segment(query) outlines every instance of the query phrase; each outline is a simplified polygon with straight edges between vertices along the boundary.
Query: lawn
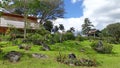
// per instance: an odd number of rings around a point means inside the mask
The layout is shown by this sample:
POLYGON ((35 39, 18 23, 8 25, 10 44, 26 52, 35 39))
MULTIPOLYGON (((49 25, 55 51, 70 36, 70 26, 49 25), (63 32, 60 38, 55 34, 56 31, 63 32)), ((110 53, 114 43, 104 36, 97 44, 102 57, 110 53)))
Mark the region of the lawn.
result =
POLYGON ((51 51, 44 51, 40 50, 40 46, 35 45, 29 50, 28 51, 19 49, 18 46, 12 46, 9 41, 9 43, 4 42, 6 44, 3 44, 3 42, 1 42, 2 46, 3 45, 6 45, 1 48, 2 49, 4 53, 6 53, 13 50, 16 51, 18 51, 22 53, 23 55, 20 61, 16 63, 10 63, 9 61, 5 60, 3 61, 2 57, 3 53, 0 54, 0 68, 119 68, 120 66, 120 45, 115 45, 114 43, 113 49, 113 53, 111 54, 100 54, 96 52, 92 49, 91 50, 90 43, 92 42, 86 41, 81 41, 83 42, 75 41, 66 41, 62 43, 57 43, 53 45, 50 45, 51 49, 51 51), (85 67, 79 66, 71 66, 57 62, 56 59, 56 58, 58 55, 60 51, 62 54, 66 54, 67 55, 72 52, 73 53, 78 57, 76 58, 83 58, 83 57, 95 59, 99 62, 99 65, 96 67, 89 67, 83 66, 85 67), (30 56, 33 53, 37 53, 44 54, 48 56, 48 58, 44 59, 40 59, 34 58, 30 56), (80 50, 81 48, 85 48, 85 52, 81 52, 80 50), (9 44, 11 45, 8 45, 9 44))

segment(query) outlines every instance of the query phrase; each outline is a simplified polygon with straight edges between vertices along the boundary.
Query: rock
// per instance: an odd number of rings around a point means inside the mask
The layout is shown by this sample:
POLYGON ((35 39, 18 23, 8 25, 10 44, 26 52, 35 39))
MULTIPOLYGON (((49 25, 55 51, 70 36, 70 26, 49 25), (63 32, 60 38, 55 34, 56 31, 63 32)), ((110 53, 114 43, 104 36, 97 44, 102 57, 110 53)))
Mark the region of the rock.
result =
POLYGON ((50 50, 50 47, 47 45, 43 43, 42 46, 43 46, 43 50, 48 51, 50 50))
POLYGON ((19 61, 21 57, 21 53, 15 51, 11 51, 7 53, 4 57, 10 61, 11 62, 18 62, 19 61))
POLYGON ((80 52, 85 52, 85 50, 86 49, 82 48, 81 47, 80 52))
POLYGON ((99 52, 103 51, 103 44, 101 40, 100 40, 97 45, 96 44, 95 50, 99 52))
POLYGON ((100 40, 98 43, 97 47, 102 47, 103 45, 102 41, 100 40))
POLYGON ((18 46, 20 50, 21 49, 29 50, 31 47, 30 45, 24 45, 26 46, 20 45, 18 46))
POLYGON ((50 47, 48 46, 43 46, 43 50, 48 51, 50 50, 50 47))
POLYGON ((68 55, 69 60, 70 59, 76 59, 76 58, 75 54, 71 53, 68 55))
POLYGON ((24 39, 23 38, 22 43, 25 43, 29 41, 25 39, 24 39))
POLYGON ((24 46, 20 45, 18 45, 19 49, 24 49, 24 46))
POLYGON ((36 45, 41 45, 42 43, 43 42, 39 40, 35 40, 32 42, 36 45))
POLYGON ((38 58, 47 58, 47 56, 42 54, 35 53, 31 55, 33 56, 31 57, 38 58))
POLYGON ((31 46, 28 45, 23 48, 26 50, 30 50, 31 46))
POLYGON ((72 66, 76 66, 74 64, 71 63, 68 65, 72 66))

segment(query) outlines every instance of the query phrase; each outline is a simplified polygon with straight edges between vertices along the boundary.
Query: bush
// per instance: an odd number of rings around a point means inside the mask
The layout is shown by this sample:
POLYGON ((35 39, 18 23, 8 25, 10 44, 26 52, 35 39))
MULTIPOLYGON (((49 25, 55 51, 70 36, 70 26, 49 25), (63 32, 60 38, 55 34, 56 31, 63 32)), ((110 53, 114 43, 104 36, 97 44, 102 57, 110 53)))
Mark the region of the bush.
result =
POLYGON ((52 35, 51 41, 52 43, 56 43, 60 42, 60 34, 58 33, 56 33, 52 35))
POLYGON ((77 42, 78 41, 83 41, 89 39, 87 37, 83 37, 79 35, 76 37, 77 42))
POLYGON ((78 59, 76 58, 72 59, 67 57, 69 56, 65 55, 62 55, 64 54, 59 53, 59 57, 58 55, 56 60, 58 61, 56 62, 60 62, 64 64, 76 66, 97 66, 98 64, 96 60, 95 60, 84 58, 78 59))
POLYGON ((20 39, 16 39, 12 41, 13 46, 14 45, 18 45, 22 44, 22 40, 20 39))
POLYGON ((69 32, 65 33, 63 36, 63 40, 66 40, 64 41, 69 40, 75 40, 75 37, 73 33, 69 32))
POLYGON ((9 41, 11 37, 10 35, 1 35, 1 40, 4 41, 9 41))
POLYGON ((100 53, 104 53, 104 54, 109 53, 113 52, 112 51, 113 46, 111 44, 104 42, 103 41, 100 45, 100 40, 99 42, 97 41, 96 41, 92 43, 91 46, 94 50, 100 53))

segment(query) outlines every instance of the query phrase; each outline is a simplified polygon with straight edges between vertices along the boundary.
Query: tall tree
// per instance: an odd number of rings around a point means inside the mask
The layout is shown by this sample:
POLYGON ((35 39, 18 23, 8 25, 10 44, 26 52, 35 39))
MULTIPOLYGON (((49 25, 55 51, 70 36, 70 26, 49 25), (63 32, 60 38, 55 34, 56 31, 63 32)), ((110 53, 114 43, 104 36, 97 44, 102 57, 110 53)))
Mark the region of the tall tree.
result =
POLYGON ((91 21, 90 23, 90 20, 87 18, 85 18, 84 23, 83 25, 82 23, 82 32, 84 35, 88 35, 89 30, 90 32, 91 26, 93 26, 91 21))
POLYGON ((24 20, 24 39, 26 39, 26 35, 27 31, 26 32, 27 28, 27 22, 28 24, 27 20, 29 13, 31 13, 33 9, 31 7, 35 6, 34 5, 33 3, 35 2, 32 0, 27 1, 29 0, 17 0, 15 1, 14 1, 16 9, 17 8, 19 4, 19 7, 23 7, 24 14, 23 12, 24 20))
POLYGON ((41 23, 42 23, 47 20, 50 19, 55 19, 59 17, 61 17, 59 18, 63 17, 64 13, 64 1, 62 0, 40 0, 40 5, 38 2, 38 6, 37 10, 38 8, 37 13, 39 13, 39 18, 41 19, 40 22, 41 23))

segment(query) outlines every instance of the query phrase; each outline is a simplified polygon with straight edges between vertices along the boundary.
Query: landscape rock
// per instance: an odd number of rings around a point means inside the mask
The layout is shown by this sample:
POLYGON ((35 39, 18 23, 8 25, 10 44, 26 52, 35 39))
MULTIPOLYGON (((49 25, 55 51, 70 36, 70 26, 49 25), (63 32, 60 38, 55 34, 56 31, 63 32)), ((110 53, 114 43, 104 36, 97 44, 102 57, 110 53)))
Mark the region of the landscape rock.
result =
POLYGON ((34 53, 33 52, 32 57, 37 58, 47 58, 47 56, 43 54, 34 53))
POLYGON ((76 59, 76 58, 75 54, 71 53, 68 55, 69 60, 70 59, 76 59))
POLYGON ((18 45, 19 49, 24 49, 24 46, 20 45, 18 45))
POLYGON ((50 50, 50 47, 44 43, 42 43, 43 49, 43 50, 48 51, 50 50))
POLYGON ((19 61, 21 57, 21 53, 20 53, 16 51, 11 51, 7 53, 4 57, 10 61, 11 62, 18 62, 19 61))
POLYGON ((100 40, 95 48, 96 51, 101 52, 103 49, 103 44, 101 40, 100 40))
POLYGON ((32 42, 36 45, 41 45, 42 43, 43 42, 39 40, 35 40, 32 42))
POLYGON ((100 40, 98 43, 97 47, 102 47, 103 45, 102 41, 100 40))
POLYGON ((30 50, 31 46, 29 45, 24 45, 26 46, 20 45, 18 46, 20 50, 21 49, 30 50))
POLYGON ((30 50, 31 46, 28 45, 23 48, 26 50, 30 50))
POLYGON ((86 49, 82 48, 81 47, 80 52, 85 52, 85 50, 86 49))

